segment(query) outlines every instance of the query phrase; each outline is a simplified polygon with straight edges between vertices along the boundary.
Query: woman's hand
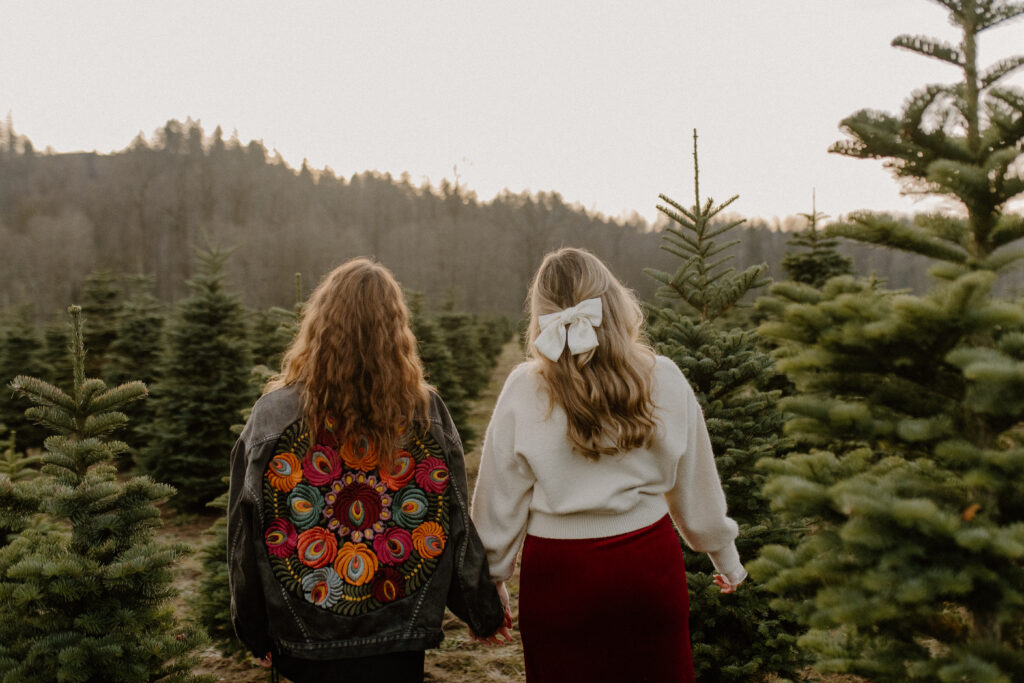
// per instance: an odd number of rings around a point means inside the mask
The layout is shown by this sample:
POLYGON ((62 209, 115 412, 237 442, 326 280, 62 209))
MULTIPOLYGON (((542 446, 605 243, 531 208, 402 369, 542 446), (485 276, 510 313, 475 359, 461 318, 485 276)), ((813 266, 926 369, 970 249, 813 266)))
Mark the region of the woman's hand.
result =
POLYGON ((272 665, 272 652, 267 652, 265 656, 257 661, 259 665, 264 668, 270 668, 272 665))
POLYGON ((504 583, 499 581, 495 583, 500 598, 504 609, 504 618, 502 627, 490 637, 484 638, 477 636, 470 629, 470 636, 474 641, 497 645, 509 644, 513 642, 513 637, 510 630, 513 624, 513 620, 510 605, 510 597, 507 588, 504 583))
POLYGON ((743 582, 743 578, 735 584, 730 583, 722 574, 715 574, 712 581, 720 588, 721 593, 726 594, 734 593, 737 588, 743 582))

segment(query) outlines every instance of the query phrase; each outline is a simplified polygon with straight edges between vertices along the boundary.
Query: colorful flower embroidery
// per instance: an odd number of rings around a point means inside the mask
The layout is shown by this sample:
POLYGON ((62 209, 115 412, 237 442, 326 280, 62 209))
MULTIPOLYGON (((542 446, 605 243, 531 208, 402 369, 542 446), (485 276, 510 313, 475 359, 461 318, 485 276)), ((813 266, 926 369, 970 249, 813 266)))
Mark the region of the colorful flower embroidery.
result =
POLYGON ((395 496, 393 510, 393 514, 396 524, 410 530, 418 526, 426 517, 428 510, 427 496, 423 491, 410 486, 402 489, 395 496))
POLYGON ((371 540, 375 534, 384 530, 385 524, 391 517, 392 496, 387 492, 387 487, 374 476, 361 473, 356 474, 349 472, 340 479, 333 482, 330 490, 325 497, 326 506, 323 510, 323 517, 328 520, 328 528, 337 533, 340 538, 350 537, 354 541, 371 540))
POLYGON ((389 603, 405 596, 405 584, 403 575, 399 572, 390 568, 384 568, 377 576, 372 587, 372 594, 374 598, 382 603, 389 603))
POLYGON ((307 600, 316 605, 327 608, 332 606, 340 600, 343 594, 343 581, 333 567, 321 567, 309 573, 302 579, 301 586, 307 600))
POLYGON ((313 440, 300 420, 285 428, 267 466, 263 482, 264 540, 270 567, 283 589, 296 598, 336 614, 351 616, 365 614, 413 594, 428 583, 445 548, 450 524, 449 467, 443 450, 430 434, 415 428, 402 433, 402 446, 393 451, 393 466, 381 473, 379 451, 365 438, 340 439, 333 421, 326 419, 313 440))
POLYGON ((334 449, 324 445, 318 445, 306 455, 302 463, 303 474, 308 482, 315 486, 327 485, 339 476, 342 470, 342 463, 337 453, 334 449))
POLYGON ((417 484, 423 489, 432 493, 439 494, 445 490, 448 484, 449 472, 447 467, 443 461, 435 457, 429 457, 425 460, 417 464, 415 476, 417 484))
POLYGON ((441 525, 428 520, 413 530, 412 535, 413 544, 416 550, 422 557, 429 558, 434 558, 440 555, 445 547, 446 537, 444 530, 441 525))
POLYGON ((288 496, 287 501, 290 518, 298 529, 303 530, 310 528, 318 522, 325 504, 323 496, 316 487, 303 483, 294 487, 288 496))
POLYGON ((355 586, 360 586, 370 581, 377 571, 379 564, 378 558, 368 546, 358 543, 346 542, 338 551, 334 565, 336 573, 341 576, 344 581, 355 586))
POLYGON ((285 492, 291 491, 302 479, 303 473, 298 458, 292 452, 284 452, 274 456, 269 464, 266 476, 271 485, 278 490, 285 492))
POLYGON ((392 491, 396 491, 402 488, 412 480, 416 469, 416 463, 413 457, 407 451, 399 450, 394 455, 394 460, 390 471, 380 473, 382 479, 392 491))
POLYGON ((367 472, 377 467, 378 460, 377 451, 367 438, 363 436, 350 438, 343 448, 341 454, 345 464, 350 468, 367 472))
POLYGON ((265 540, 269 553, 277 557, 286 557, 290 555, 295 551, 297 542, 297 533, 295 527, 289 520, 278 518, 273 521, 267 529, 265 533, 265 540))
POLYGON ((412 536, 407 530, 396 527, 391 527, 373 539, 373 549, 380 561, 387 565, 398 565, 408 559, 413 547, 412 536))
POLYGON ((329 531, 321 527, 314 527, 298 535, 296 548, 299 560, 305 565, 315 569, 331 564, 335 558, 337 550, 337 538, 329 531))

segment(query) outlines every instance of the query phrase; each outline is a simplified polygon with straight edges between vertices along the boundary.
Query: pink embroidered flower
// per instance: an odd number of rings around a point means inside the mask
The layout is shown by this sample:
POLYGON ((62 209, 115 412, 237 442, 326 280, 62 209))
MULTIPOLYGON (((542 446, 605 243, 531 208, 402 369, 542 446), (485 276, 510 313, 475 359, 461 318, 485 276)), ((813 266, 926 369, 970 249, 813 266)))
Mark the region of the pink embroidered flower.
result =
POLYGON ((342 468, 341 461, 335 449, 322 445, 318 445, 305 456, 302 465, 303 474, 309 483, 315 486, 322 486, 328 484, 340 475, 342 468))
POLYGON ((403 487, 411 481, 415 473, 416 464, 411 454, 403 450, 399 450, 394 455, 394 459, 393 464, 389 471, 380 471, 381 478, 393 492, 403 487))
POLYGON ((295 551, 297 542, 297 533, 295 527, 289 520, 281 518, 277 518, 270 524, 265 533, 265 542, 267 547, 268 553, 277 557, 286 557, 295 551))
POLYGON ((411 534, 404 529, 393 527, 374 537, 373 544, 374 551, 381 562, 387 565, 398 565, 407 560, 412 550, 413 542, 411 534))
POLYGON ((375 577, 372 588, 372 594, 374 598, 380 602, 385 603, 392 602, 405 596, 405 584, 403 575, 394 569, 388 567, 380 570, 375 577))
POLYGON ((431 456, 419 463, 416 467, 416 472, 415 476, 417 484, 425 490, 435 494, 440 494, 446 489, 449 477, 449 470, 443 461, 436 457, 431 456))

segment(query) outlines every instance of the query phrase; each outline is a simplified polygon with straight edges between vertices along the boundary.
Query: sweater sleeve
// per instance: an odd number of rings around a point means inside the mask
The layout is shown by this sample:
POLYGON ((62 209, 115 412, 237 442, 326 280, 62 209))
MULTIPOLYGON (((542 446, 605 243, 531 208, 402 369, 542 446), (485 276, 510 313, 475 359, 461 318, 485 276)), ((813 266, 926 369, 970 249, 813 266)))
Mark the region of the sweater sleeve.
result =
POLYGON ((514 572, 516 557, 525 535, 535 479, 532 470, 515 448, 515 414, 512 408, 512 388, 515 378, 515 373, 507 381, 497 402, 485 435, 479 471, 472 504, 472 517, 486 549, 492 578, 496 581, 506 581, 514 572))
MULTIPOLYGON (((738 529, 736 522, 727 516, 726 501, 716 466, 709 435, 700 405, 692 389, 680 371, 672 364, 681 400, 669 408, 666 418, 666 427, 671 449, 681 451, 674 486, 666 495, 671 516, 684 540, 691 549, 708 554, 717 571, 731 583, 737 584, 747 576, 735 545, 738 529), (679 443, 670 443, 678 438, 679 443)), ((674 386, 672 394, 677 394, 674 386)))

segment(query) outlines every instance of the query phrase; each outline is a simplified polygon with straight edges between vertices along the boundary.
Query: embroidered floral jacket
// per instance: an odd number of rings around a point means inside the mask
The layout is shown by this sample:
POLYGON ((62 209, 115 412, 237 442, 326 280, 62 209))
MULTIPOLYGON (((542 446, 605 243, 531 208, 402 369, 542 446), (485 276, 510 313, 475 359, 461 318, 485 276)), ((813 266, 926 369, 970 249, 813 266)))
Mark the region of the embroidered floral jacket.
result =
POLYGON ((415 424, 406 433, 389 472, 379 470, 376 451, 362 438, 340 439, 328 421, 314 432, 301 422, 301 400, 295 387, 285 387, 260 398, 232 452, 228 520, 228 556, 232 622, 237 635, 250 651, 261 657, 273 649, 305 659, 335 659, 437 647, 442 639, 441 623, 446 605, 478 635, 490 636, 502 625, 503 609, 490 575, 483 546, 468 516, 468 489, 461 440, 440 397, 432 394, 428 424, 415 424))

